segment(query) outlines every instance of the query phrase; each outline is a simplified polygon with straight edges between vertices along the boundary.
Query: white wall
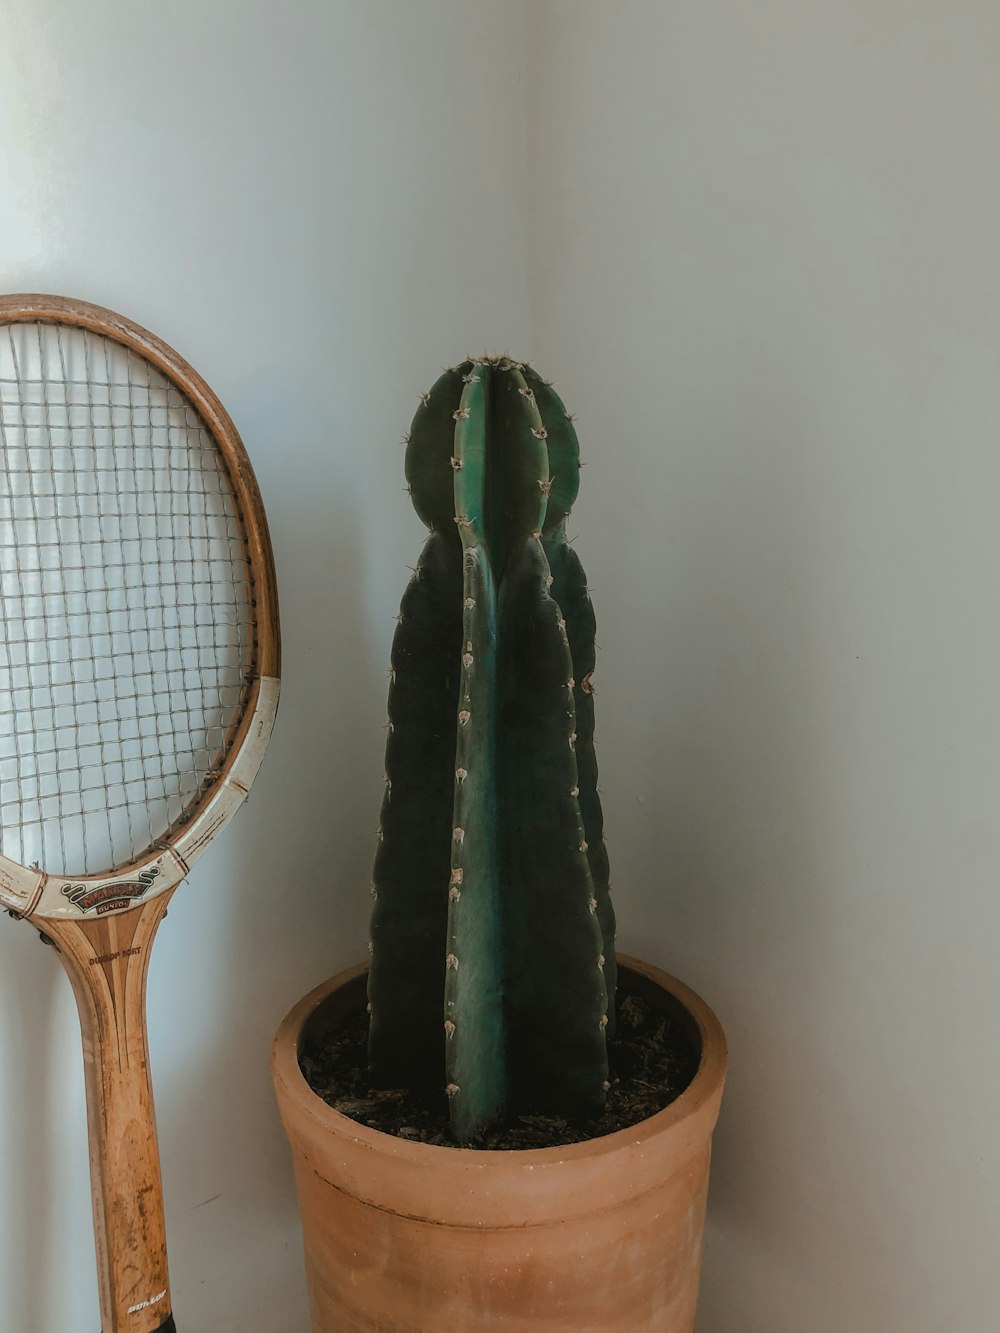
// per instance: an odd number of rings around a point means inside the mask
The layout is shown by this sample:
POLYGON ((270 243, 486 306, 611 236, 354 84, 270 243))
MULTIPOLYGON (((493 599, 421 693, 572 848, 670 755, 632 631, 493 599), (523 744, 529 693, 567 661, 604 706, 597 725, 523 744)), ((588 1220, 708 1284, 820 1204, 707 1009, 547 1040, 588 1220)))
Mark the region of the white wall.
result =
MULTIPOLYGON (((424 533, 403 491, 401 436, 428 381, 470 347, 526 341, 524 5, 455 0, 297 3, 118 0, 0 0, 0 290, 68 293, 117 308, 165 337, 203 373, 233 414, 257 470, 272 528, 281 591, 286 683, 276 733, 250 805, 176 895, 154 951, 148 1001, 175 1307, 182 1333, 306 1333, 304 1282, 290 1165, 275 1111, 266 1058, 275 1026, 299 994, 365 952, 369 870, 381 795, 387 660, 395 609, 424 533)), ((92 1244, 79 1031, 70 990, 57 960, 26 926, 0 920, 0 1329, 5 1333, 93 1333, 99 1324, 92 1244)))
POLYGON ((577 412, 587 468, 576 519, 600 625, 598 740, 623 943, 680 972, 716 1005, 732 1041, 732 1074, 718 1135, 700 1333, 993 1333, 1000 1325, 997 1248, 1000 1231, 1000 890, 998 695, 1000 691, 1000 10, 988 0, 720 0, 661 3, 545 0, 533 28, 532 290, 535 350, 577 412))
MULTIPOLYGON (((65 291, 118 308, 164 335, 204 373, 234 414, 258 471, 276 542, 286 655, 284 704, 252 804, 177 894, 153 957, 150 1016, 175 1301, 182 1333, 306 1333, 297 1218, 265 1060, 273 1028, 297 995, 364 950, 368 868, 379 799, 390 619, 422 533, 403 493, 398 439, 435 368, 484 343, 533 351, 577 411, 588 466, 576 520, 601 622, 598 735, 623 944, 683 974, 716 1005, 733 1041, 732 1076, 718 1139, 700 1333, 995 1333, 1000 1194, 997 747, 1000 378, 997 374, 1000 13, 984 0, 535 1, 423 0, 313 2, 0 0, 0 289, 65 291)), ((67 982, 27 927, 0 921, 0 1328, 5 1333, 92 1333, 97 1326, 77 1023, 67 982)))

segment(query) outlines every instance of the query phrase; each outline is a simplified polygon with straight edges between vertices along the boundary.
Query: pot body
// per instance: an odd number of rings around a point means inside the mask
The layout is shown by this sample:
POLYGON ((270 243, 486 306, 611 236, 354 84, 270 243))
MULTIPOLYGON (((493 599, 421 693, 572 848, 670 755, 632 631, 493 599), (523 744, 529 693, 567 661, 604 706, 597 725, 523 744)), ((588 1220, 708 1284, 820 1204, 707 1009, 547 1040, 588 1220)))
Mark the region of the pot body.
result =
POLYGON ((657 968, 621 957, 621 982, 661 1009, 681 1015, 700 1050, 699 1070, 690 1086, 672 1105, 634 1127, 568 1147, 517 1151, 479 1151, 419 1144, 372 1130, 329 1108, 307 1085, 297 1060, 304 1039, 335 1028, 364 1001, 365 965, 346 971, 306 996, 283 1022, 273 1049, 273 1070, 282 1120, 291 1145, 301 1212, 314 1333, 611 1333, 694 1333, 712 1134, 717 1119, 726 1069, 725 1039, 716 1017, 692 991, 657 968))

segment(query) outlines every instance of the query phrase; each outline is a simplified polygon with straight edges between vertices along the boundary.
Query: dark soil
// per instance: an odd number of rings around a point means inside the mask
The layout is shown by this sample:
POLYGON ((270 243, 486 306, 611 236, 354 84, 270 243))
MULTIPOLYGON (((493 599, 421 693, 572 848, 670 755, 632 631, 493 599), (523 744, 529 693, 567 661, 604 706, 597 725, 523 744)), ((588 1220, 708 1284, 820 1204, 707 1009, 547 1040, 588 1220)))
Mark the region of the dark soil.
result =
MULTIPOLYGON (((581 1142, 633 1126, 667 1106, 687 1088, 698 1069, 698 1055, 679 1021, 658 1011, 635 993, 619 996, 617 1036, 609 1043, 611 1085, 604 1114, 583 1124, 549 1116, 519 1115, 485 1133, 465 1146, 481 1149, 537 1149, 581 1142)), ((311 1088, 331 1107, 369 1127, 398 1137, 435 1145, 455 1146, 450 1134, 447 1099, 444 1093, 423 1097, 402 1089, 382 1089, 371 1086, 367 1065, 368 1015, 362 1007, 335 1033, 326 1037, 320 1049, 303 1048, 300 1067, 311 1088)))

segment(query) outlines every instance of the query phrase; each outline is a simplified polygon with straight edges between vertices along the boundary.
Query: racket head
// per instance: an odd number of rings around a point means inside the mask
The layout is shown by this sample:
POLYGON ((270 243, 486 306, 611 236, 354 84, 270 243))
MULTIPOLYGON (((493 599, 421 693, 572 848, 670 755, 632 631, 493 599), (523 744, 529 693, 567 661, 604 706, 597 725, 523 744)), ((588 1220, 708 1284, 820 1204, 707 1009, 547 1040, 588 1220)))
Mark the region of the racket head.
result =
POLYGON ((89 303, 43 295, 0 296, 0 905, 18 916, 46 919, 92 917, 122 911, 176 886, 246 798, 263 756, 278 705, 280 642, 273 556, 260 494, 246 451, 230 417, 205 381, 167 344, 125 317, 89 303))

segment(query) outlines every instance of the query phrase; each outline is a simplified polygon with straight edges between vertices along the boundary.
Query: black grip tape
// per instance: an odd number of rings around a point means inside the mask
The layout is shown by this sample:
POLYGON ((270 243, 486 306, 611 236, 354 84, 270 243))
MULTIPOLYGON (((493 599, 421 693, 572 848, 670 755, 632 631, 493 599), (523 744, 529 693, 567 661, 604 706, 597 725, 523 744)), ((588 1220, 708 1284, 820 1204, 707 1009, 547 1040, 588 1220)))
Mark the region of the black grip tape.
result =
POLYGON ((172 1314, 170 1314, 163 1323, 161 1323, 153 1333, 177 1333, 175 1322, 172 1314))

